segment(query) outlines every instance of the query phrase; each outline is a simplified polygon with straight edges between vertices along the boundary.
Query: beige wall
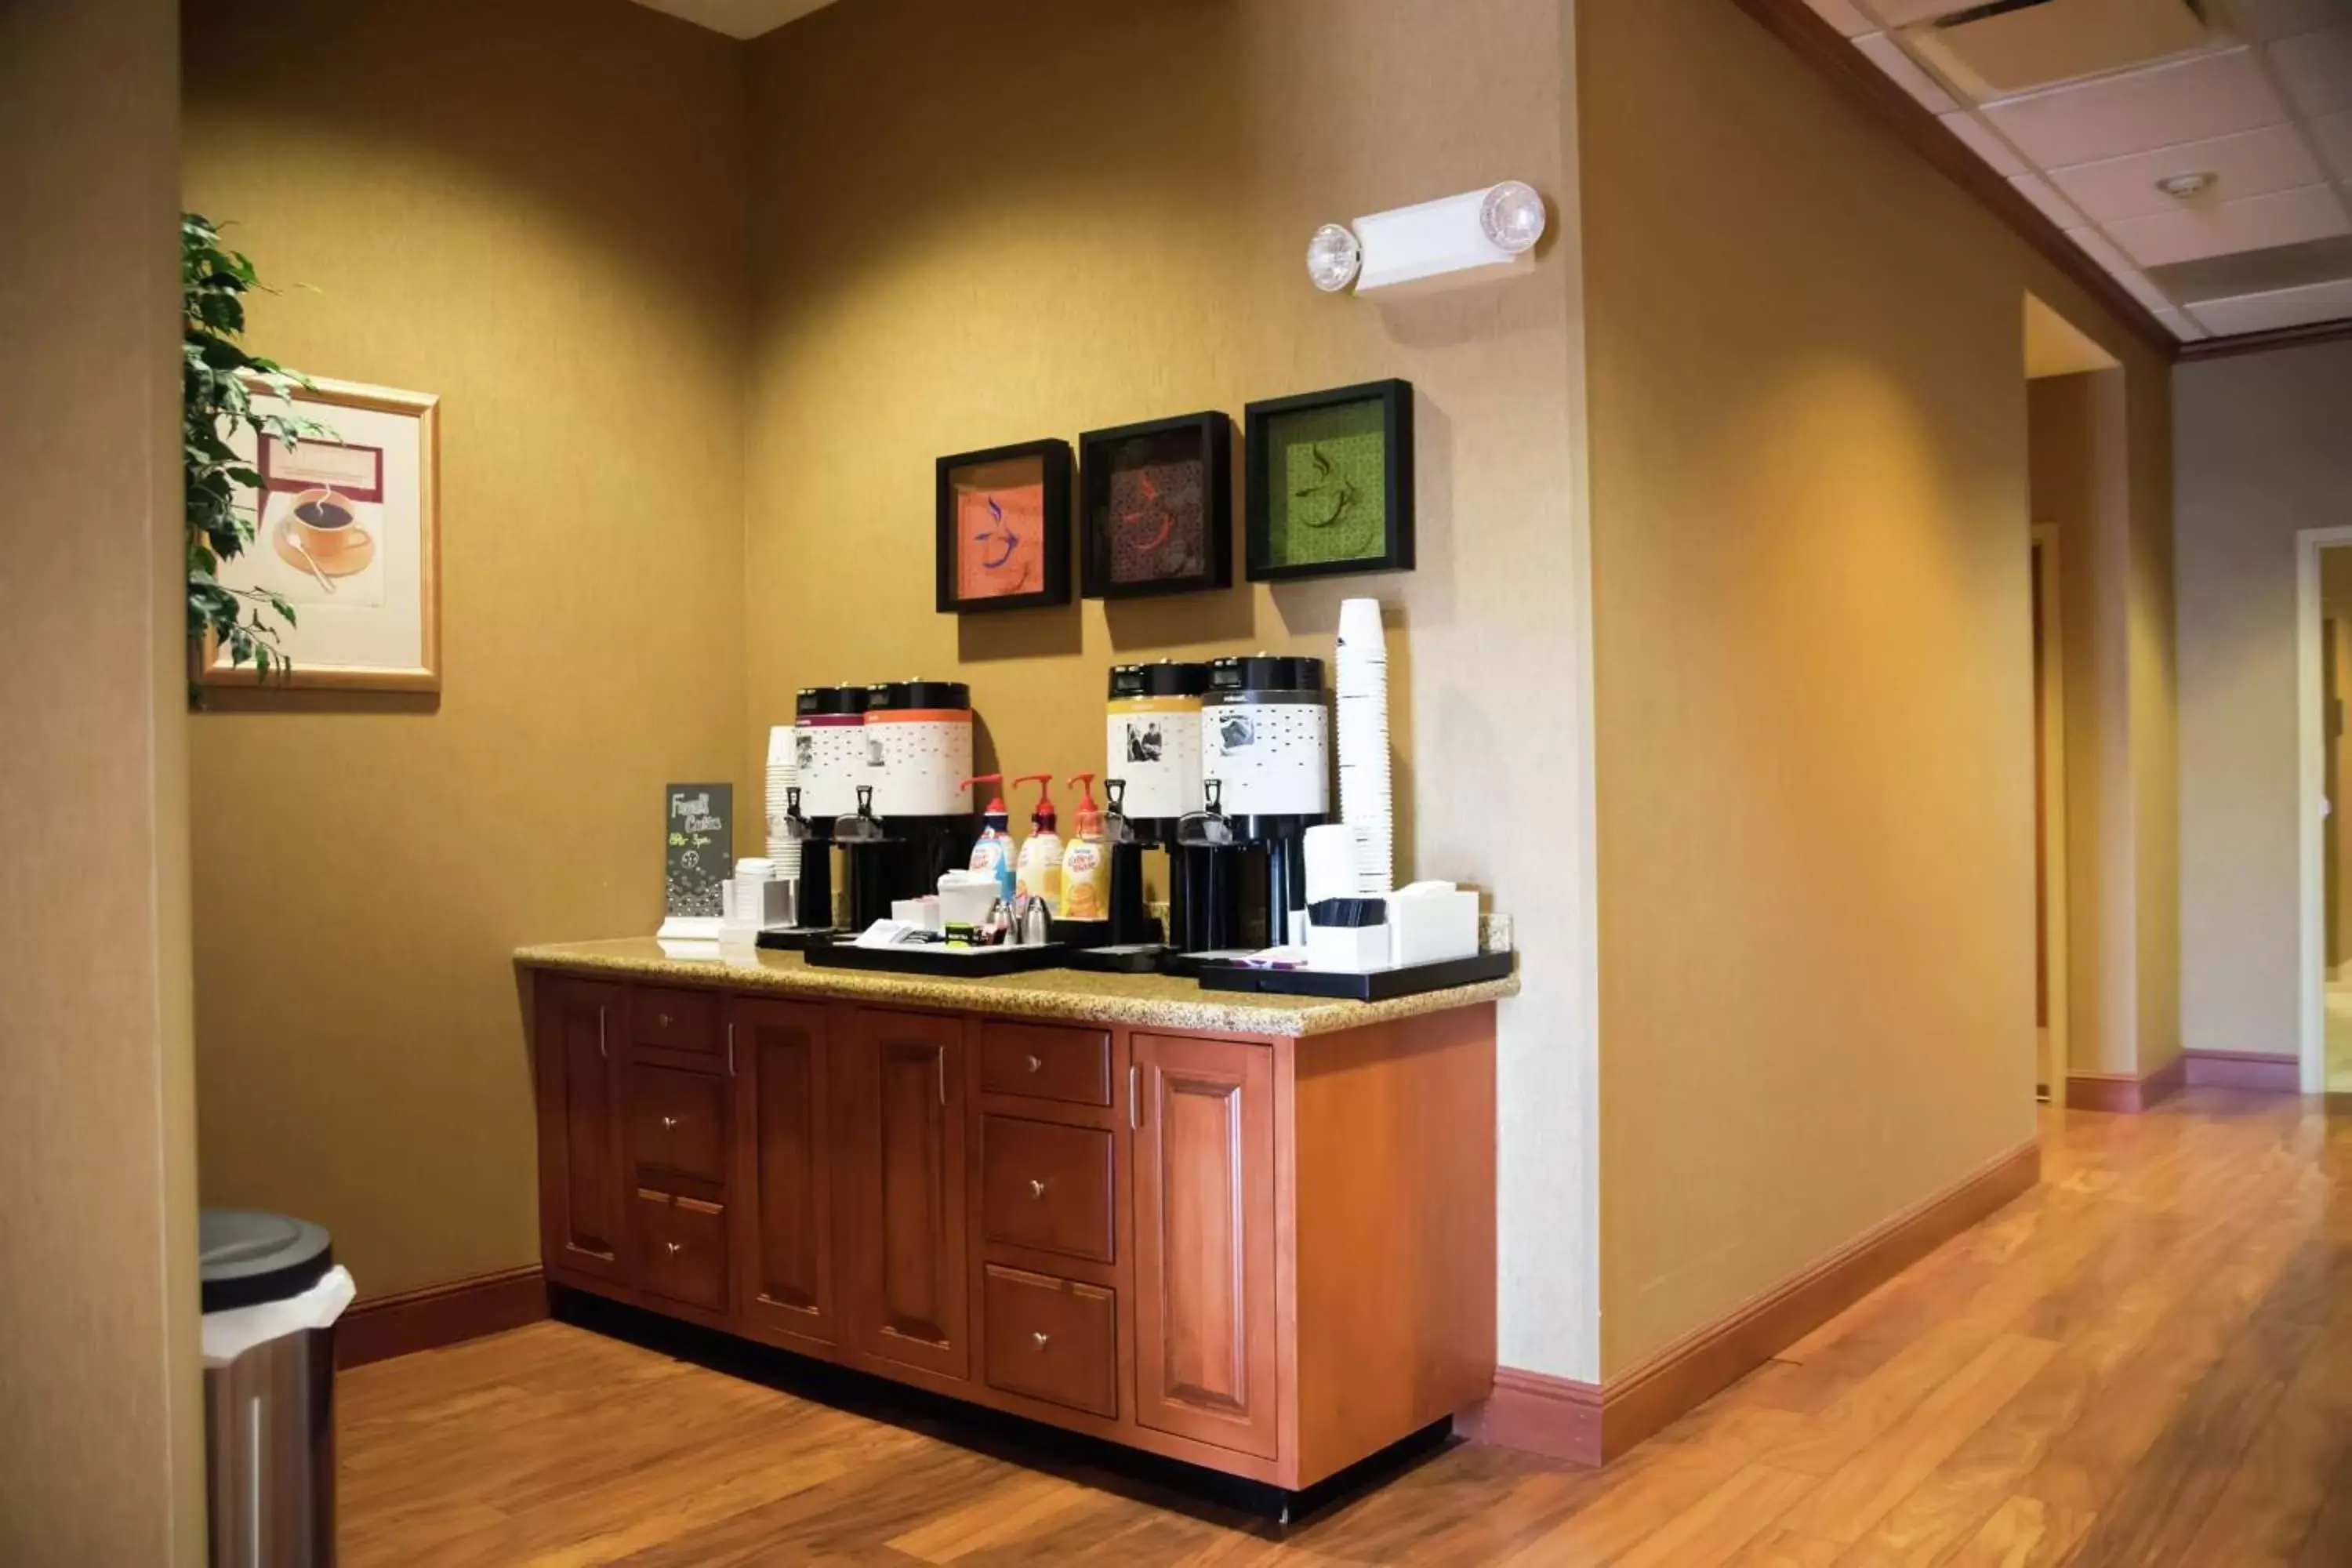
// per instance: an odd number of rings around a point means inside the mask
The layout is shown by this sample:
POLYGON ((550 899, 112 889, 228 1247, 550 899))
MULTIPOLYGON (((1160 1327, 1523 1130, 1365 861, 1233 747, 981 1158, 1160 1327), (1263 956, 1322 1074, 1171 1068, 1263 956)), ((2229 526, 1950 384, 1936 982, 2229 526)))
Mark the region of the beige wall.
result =
POLYGON ((742 776, 741 486, 743 51, 733 42, 615 0, 399 0, 352 7, 268 0, 194 0, 188 11, 186 199, 220 221, 281 289, 254 310, 257 344, 313 374, 441 395, 444 691, 439 700, 263 698, 195 720, 193 752, 203 1188, 206 1203, 291 1209, 328 1224, 366 1295, 534 1261, 534 1151, 527 1062, 509 952, 520 942, 649 931, 661 913, 656 814, 665 780, 742 776))
MULTIPOLYGON (((2033 1137, 2034 1016, 2028 477, 2021 302, 2031 288, 2126 364, 2137 443, 2163 415, 2164 361, 2100 313, 2006 230, 1761 28, 1720 0, 1589 0, 1578 8, 1591 389, 1601 986, 1603 1371, 1614 1376, 2033 1137)), ((2166 983, 2161 940, 2125 920, 2129 994, 2166 983)), ((2126 796, 2161 795, 2159 758, 2122 763, 2126 796)), ((2134 492, 2147 521, 2161 541, 2162 496, 2134 492)), ((2133 817, 2135 864, 2163 858, 2133 817)), ((2164 584, 2144 574, 2132 591, 2156 600, 2164 584)))
POLYGON ((0 235, 7 286, 0 296, 0 467, 9 478, 0 518, 0 617, 12 644, 0 675, 0 1563, 198 1565, 204 1559, 202 1401, 197 1346, 180 521, 174 192, 177 142, 173 6, 165 0, 35 0, 0 6, 0 182, 16 216, 0 235))
POLYGON ((945 675, 969 679, 994 757, 1014 771, 1100 769, 1105 674, 1113 662, 1267 648, 1328 652, 1339 597, 1376 593, 1391 606, 1403 855, 1412 868, 1483 884, 1517 921, 1527 994, 1502 1010, 1502 1358, 1572 1376, 1593 1370, 1591 1045, 1578 954, 1584 950, 1583 596, 1572 408, 1579 390, 1573 199, 1564 152, 1571 93, 1558 0, 1137 4, 860 0, 799 21, 754 45, 755 353, 749 434, 750 759, 801 684, 945 675), (1416 385, 1420 569, 1411 575, 959 620, 932 610, 932 461, 939 454, 1177 414, 1394 374, 1416 385), (1508 178, 1526 179, 1564 205, 1539 262, 1517 281, 1404 305, 1317 294, 1303 274, 1304 244, 1317 225, 1508 178))
POLYGON ((2295 531, 2352 524, 2352 342, 2185 363, 2176 373, 2180 782, 2181 1034, 2190 1049, 2291 1053, 2298 1047, 2297 718, 2295 709, 2295 531))

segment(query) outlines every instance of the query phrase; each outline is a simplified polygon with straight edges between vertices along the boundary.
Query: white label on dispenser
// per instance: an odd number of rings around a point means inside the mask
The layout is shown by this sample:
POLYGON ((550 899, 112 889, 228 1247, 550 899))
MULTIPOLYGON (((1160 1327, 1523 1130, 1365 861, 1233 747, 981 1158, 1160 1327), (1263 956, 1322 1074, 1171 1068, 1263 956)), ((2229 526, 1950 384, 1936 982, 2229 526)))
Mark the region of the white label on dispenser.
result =
POLYGON ((1108 718, 1105 777, 1124 780, 1123 812, 1130 820, 1173 819, 1202 808, 1202 749, 1200 710, 1195 706, 1146 710, 1139 706, 1113 708, 1108 718))
POLYGON ((969 711, 942 710, 905 717, 868 714, 865 730, 874 770, 867 780, 876 785, 874 810, 882 818, 961 816, 971 814, 971 794, 962 784, 972 771, 972 724, 969 711))
POLYGON ((1328 712, 1320 702, 1212 704, 1202 711, 1202 776, 1220 780, 1222 809, 1229 816, 1326 815, 1329 808, 1328 712))

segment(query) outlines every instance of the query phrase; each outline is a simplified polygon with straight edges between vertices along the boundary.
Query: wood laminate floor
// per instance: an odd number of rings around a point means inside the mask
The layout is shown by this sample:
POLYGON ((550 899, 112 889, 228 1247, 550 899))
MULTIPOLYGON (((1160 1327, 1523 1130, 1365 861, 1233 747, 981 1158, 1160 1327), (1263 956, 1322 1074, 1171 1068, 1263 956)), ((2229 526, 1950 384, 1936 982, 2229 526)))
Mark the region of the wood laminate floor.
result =
POLYGON ((1580 1471, 1507 1450, 1458 1443, 1288 1529, 994 1438, 966 1447, 949 1422, 888 1424, 575 1328, 553 1323, 345 1373, 341 1380, 341 1507, 345 1564, 1604 1564, 1678 1568, 1916 1564, 2352 1568, 2352 1128, 2294 1100, 2198 1092, 2141 1118, 2046 1111, 2044 1183, 1604 1472, 1580 1471))

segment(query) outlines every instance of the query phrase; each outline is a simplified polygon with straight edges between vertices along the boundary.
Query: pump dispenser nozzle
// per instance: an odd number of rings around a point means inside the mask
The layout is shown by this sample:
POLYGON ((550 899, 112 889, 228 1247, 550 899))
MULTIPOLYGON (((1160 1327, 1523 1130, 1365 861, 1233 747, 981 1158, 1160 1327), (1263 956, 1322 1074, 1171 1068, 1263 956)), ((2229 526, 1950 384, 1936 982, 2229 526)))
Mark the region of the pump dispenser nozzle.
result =
POLYGON ((1011 782, 1016 789, 1021 784, 1034 783, 1039 785, 1039 795, 1032 815, 1033 830, 1049 832, 1054 830, 1057 822, 1056 809, 1050 797, 1050 786, 1054 779, 1050 773, 1015 776, 1011 782))

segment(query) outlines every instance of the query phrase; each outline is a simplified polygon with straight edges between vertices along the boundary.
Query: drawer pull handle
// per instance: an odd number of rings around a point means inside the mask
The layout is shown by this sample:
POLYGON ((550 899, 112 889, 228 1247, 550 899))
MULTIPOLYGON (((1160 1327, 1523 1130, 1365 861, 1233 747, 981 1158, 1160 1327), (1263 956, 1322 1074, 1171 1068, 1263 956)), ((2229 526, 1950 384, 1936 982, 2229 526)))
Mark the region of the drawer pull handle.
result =
POLYGON ((609 1051, 606 1028, 607 1008, 600 1005, 597 1010, 597 1026, 600 1058, 609 1059, 609 1051))
POLYGON ((1044 1180, 1033 1179, 1028 1184, 1033 1199, 1042 1199, 1046 1190, 1046 1184, 1044 1180))
POLYGON ((1042 1352, 1047 1347, 1050 1338, 1049 1334, 1044 1331, 1033 1331, 1033 1338, 1035 1347, 1042 1352))
POLYGON ((661 1119, 662 1125, 667 1130, 673 1130, 677 1126, 678 1122, 676 1117, 665 1114, 661 1119))
POLYGON ((1026 1057, 1026 1070, 1033 1075, 1042 1070, 1043 1063, 1041 1058, 1033 1053, 1026 1057))
POLYGON ((683 1248, 683 1244, 676 1241, 666 1242, 667 1252, 671 1255, 678 1254, 683 1248))

